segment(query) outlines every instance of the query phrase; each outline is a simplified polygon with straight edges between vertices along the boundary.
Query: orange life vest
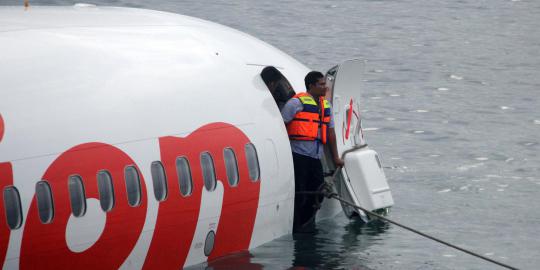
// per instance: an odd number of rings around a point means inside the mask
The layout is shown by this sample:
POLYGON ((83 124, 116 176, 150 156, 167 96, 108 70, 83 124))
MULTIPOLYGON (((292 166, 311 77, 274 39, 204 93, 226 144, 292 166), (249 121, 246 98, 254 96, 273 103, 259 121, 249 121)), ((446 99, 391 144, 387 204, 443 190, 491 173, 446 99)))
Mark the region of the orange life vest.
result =
POLYGON ((298 98, 301 102, 303 106, 303 110, 297 113, 293 119, 286 125, 288 134, 291 140, 306 140, 308 141, 317 140, 318 130, 321 129, 321 136, 320 141, 324 144, 326 144, 326 139, 327 127, 330 122, 331 110, 330 103, 323 97, 319 97, 319 103, 323 106, 319 106, 313 97, 306 93, 299 93, 292 98, 298 98))

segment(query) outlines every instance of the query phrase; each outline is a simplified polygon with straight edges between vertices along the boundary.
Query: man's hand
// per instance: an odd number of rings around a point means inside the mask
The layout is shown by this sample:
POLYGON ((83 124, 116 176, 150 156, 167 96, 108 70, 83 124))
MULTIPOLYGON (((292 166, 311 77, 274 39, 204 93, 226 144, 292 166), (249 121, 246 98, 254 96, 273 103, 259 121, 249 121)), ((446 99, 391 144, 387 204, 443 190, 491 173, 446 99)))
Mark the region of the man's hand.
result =
POLYGON ((344 162, 341 158, 337 157, 338 158, 334 158, 334 162, 335 166, 339 168, 339 167, 343 167, 344 166, 344 162))

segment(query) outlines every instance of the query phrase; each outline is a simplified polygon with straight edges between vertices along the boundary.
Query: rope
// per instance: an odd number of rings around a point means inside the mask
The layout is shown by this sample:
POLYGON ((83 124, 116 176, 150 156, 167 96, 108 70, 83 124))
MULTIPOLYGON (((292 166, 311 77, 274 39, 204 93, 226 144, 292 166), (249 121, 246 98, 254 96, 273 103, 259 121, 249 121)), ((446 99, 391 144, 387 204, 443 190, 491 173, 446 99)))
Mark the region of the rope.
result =
MULTIPOLYGON (((305 191, 303 192, 296 192, 296 194, 317 195, 324 195, 325 197, 335 199, 343 203, 355 208, 363 211, 370 216, 373 216, 391 223, 405 229, 435 241, 463 252, 476 257, 495 264, 505 268, 514 270, 518 270, 518 268, 514 267, 492 259, 486 257, 479 254, 460 247, 450 243, 424 233, 417 230, 394 221, 381 215, 377 214, 362 207, 354 204, 341 198, 337 193, 328 193, 316 191, 311 192, 309 191, 305 191)), ((325 190, 325 188, 320 188, 320 190, 325 190)))
MULTIPOLYGON (((315 191, 310 191, 296 192, 296 194, 317 195, 324 195, 325 197, 335 199, 356 209, 364 212, 371 217, 372 216, 376 217, 398 226, 412 232, 445 245, 463 252, 473 256, 484 260, 508 269, 518 270, 518 268, 500 262, 463 248, 437 238, 424 233, 417 230, 394 221, 381 215, 377 214, 362 207, 354 204, 341 198, 338 194, 332 191, 331 183, 325 182, 315 191)), ((342 153, 342 158, 344 159, 346 154, 368 146, 366 144, 358 146, 355 146, 347 150, 342 153)), ((336 179, 336 177, 341 171, 343 167, 339 167, 332 173, 326 174, 325 177, 329 176, 333 179, 336 179)), ((321 202, 317 201, 316 207, 320 207, 321 202)))

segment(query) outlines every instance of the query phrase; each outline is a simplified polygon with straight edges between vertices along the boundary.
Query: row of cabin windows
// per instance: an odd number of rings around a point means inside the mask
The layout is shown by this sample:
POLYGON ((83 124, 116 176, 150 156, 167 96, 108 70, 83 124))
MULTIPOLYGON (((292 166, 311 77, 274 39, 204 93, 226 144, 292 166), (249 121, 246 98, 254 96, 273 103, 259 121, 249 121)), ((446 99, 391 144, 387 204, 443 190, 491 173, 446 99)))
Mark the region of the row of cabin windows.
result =
MULTIPOLYGON (((186 197, 190 196, 192 192, 193 186, 190 164, 186 157, 182 156, 176 159, 176 170, 181 196, 186 197)), ((156 200, 161 201, 166 200, 168 194, 167 177, 162 163, 158 161, 154 161, 151 165, 151 171, 153 182, 154 193, 156 200)), ((209 191, 215 190, 217 183, 214 162, 210 152, 203 152, 200 156, 203 180, 205 188, 209 191)), ((233 187, 237 186, 239 181, 238 163, 233 148, 225 148, 223 152, 227 178, 229 185, 233 187)), ((248 174, 251 181, 258 181, 260 174, 258 159, 256 150, 253 144, 249 143, 245 145, 245 150, 248 166, 248 174)))
MULTIPOLYGON (((76 217, 83 217, 86 211, 86 199, 84 185, 81 177, 77 175, 73 175, 68 178, 68 183, 72 213, 76 217)), ((109 172, 104 170, 98 172, 97 176, 100 205, 103 211, 108 212, 114 207, 114 192, 112 178, 109 172)), ((135 207, 139 205, 141 201, 141 188, 139 175, 137 169, 133 166, 127 166, 124 171, 128 203, 130 206, 135 207)), ((47 223, 45 219, 41 218, 42 222, 47 223)), ((38 199, 38 205, 40 204, 39 197, 38 199)), ((42 204, 47 204, 47 201, 42 204)), ((53 197, 50 195, 49 199, 53 197)))
MULTIPOLYGON (((22 224, 22 210, 20 196, 16 187, 9 186, 4 188, 3 195, 7 223, 10 229, 18 229, 22 224)), ((47 181, 43 180, 36 183, 36 195, 39 217, 42 223, 46 224, 51 222, 54 216, 54 209, 52 191, 47 181)), ((72 214, 76 217, 82 217, 86 212, 86 201, 85 190, 82 177, 78 175, 72 175, 67 178, 72 214)), ((111 174, 106 170, 102 170, 97 173, 98 190, 100 205, 104 212, 109 212, 114 208, 115 202, 114 188, 111 174)), ((141 189, 139 173, 135 166, 127 166, 124 171, 128 203, 131 207, 138 207, 141 202, 141 189)), ((151 173, 156 201, 164 201, 167 197, 168 191, 166 174, 161 161, 154 161, 151 165, 151 173)), ((176 159, 176 171, 178 178, 181 196, 186 197, 191 195, 193 187, 190 165, 188 159, 183 156, 176 159)), ((202 152, 200 158, 204 184, 205 188, 209 191, 215 190, 217 183, 213 158, 209 152, 202 152)), ((225 148, 223 152, 227 178, 230 186, 234 187, 238 185, 239 180, 238 164, 233 148, 225 148)), ((249 143, 244 146, 248 165, 248 174, 251 181, 258 181, 260 174, 257 152, 253 144, 249 143)))

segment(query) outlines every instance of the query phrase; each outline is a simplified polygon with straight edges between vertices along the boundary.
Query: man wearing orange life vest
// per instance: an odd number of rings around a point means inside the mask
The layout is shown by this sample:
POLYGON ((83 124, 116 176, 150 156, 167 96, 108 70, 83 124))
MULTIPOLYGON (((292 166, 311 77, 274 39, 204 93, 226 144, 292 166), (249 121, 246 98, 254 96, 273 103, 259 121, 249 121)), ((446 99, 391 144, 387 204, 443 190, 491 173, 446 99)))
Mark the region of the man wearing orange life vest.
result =
MULTIPOLYGON (((281 111, 291 143, 295 174, 295 192, 310 191, 317 191, 319 187, 324 181, 322 165, 320 160, 323 154, 324 145, 328 143, 336 166, 341 167, 344 163, 337 151, 333 117, 330 104, 324 97, 327 91, 326 82, 323 74, 317 71, 313 71, 306 74, 305 81, 307 92, 297 94, 287 102, 281 111)), ((318 209, 315 206, 317 200, 322 200, 323 196, 296 194, 295 198, 294 221, 293 232, 307 232, 314 231, 316 213, 318 209)))

